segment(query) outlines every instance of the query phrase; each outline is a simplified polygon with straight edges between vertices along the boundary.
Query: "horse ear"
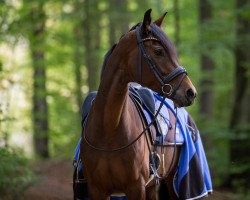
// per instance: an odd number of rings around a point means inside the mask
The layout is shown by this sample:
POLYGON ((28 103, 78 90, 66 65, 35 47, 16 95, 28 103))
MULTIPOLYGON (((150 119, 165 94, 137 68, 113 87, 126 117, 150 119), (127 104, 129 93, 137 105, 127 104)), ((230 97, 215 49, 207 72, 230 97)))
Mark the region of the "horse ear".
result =
POLYGON ((157 26, 161 27, 163 21, 167 13, 166 11, 161 17, 154 22, 157 26))
POLYGON ((151 13, 152 9, 150 9, 146 11, 144 15, 144 18, 142 24, 142 32, 143 34, 147 34, 147 28, 150 26, 151 22, 151 13))

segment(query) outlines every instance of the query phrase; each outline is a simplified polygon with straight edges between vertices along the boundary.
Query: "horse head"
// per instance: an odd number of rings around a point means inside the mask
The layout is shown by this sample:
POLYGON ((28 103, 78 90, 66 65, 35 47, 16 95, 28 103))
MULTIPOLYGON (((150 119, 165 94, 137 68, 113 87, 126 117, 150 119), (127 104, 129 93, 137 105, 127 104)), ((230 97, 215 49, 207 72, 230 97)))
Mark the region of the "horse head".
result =
POLYGON ((128 61, 128 69, 131 76, 131 81, 137 82, 144 86, 149 88, 157 92, 161 95, 164 96, 164 95, 173 100, 178 107, 187 106, 192 104, 196 96, 196 90, 188 76, 185 68, 179 65, 176 51, 174 46, 161 27, 163 21, 166 13, 154 22, 151 19, 151 9, 146 11, 144 17, 143 22, 132 28, 128 35, 124 40, 132 39, 137 41, 132 45, 134 49, 127 51, 129 57, 128 61))

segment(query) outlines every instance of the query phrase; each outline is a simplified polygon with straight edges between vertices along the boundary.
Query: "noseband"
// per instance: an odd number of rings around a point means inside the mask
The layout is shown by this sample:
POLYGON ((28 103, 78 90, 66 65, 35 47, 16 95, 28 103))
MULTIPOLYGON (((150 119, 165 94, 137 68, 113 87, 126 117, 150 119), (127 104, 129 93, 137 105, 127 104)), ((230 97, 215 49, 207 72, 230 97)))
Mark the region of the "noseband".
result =
MULTIPOLYGON (((187 74, 187 72, 184 67, 180 66, 177 67, 171 72, 167 75, 163 75, 157 66, 153 61, 147 52, 145 46, 144 47, 144 42, 148 40, 153 40, 158 41, 161 43, 165 50, 167 50, 167 47, 164 42, 164 38, 160 35, 158 34, 157 29, 157 25, 154 23, 150 25, 151 31, 157 38, 151 36, 151 37, 146 38, 142 39, 141 34, 141 24, 137 26, 136 27, 136 36, 140 51, 139 52, 140 55, 141 53, 147 62, 149 67, 153 72, 158 81, 160 82, 161 86, 161 90, 163 94, 169 97, 174 96, 176 92, 180 86, 184 78, 187 74), (170 83, 171 81, 181 74, 182 74, 180 80, 177 85, 172 86, 170 83)), ((141 76, 141 59, 139 55, 139 63, 138 68, 139 66, 138 72, 139 76, 141 76)))

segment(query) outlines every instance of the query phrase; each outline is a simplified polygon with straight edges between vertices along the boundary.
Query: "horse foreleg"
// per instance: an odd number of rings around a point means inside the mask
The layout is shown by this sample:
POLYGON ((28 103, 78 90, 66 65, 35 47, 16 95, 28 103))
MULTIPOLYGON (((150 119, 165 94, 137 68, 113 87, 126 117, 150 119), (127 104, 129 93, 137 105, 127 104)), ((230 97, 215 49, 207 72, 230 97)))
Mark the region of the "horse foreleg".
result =
POLYGON ((129 200, 145 200, 146 198, 145 186, 140 184, 141 185, 136 185, 136 186, 134 185, 127 189, 127 191, 125 193, 128 199, 129 200))
POLYGON ((165 183, 167 187, 169 195, 171 200, 177 200, 178 198, 176 194, 174 189, 173 184, 174 175, 172 173, 172 175, 170 174, 166 181, 166 183, 165 183))
POLYGON ((156 193, 156 187, 154 184, 153 186, 147 187, 146 190, 146 200, 157 200, 156 195, 157 191, 156 193))
POLYGON ((173 185, 173 176, 170 175, 167 180, 162 180, 160 184, 159 189, 157 192, 158 200, 177 200, 178 198, 175 193, 173 185))
POLYGON ((108 196, 105 192, 99 190, 98 188, 93 185, 88 183, 88 193, 89 199, 94 200, 110 200, 109 194, 108 196))

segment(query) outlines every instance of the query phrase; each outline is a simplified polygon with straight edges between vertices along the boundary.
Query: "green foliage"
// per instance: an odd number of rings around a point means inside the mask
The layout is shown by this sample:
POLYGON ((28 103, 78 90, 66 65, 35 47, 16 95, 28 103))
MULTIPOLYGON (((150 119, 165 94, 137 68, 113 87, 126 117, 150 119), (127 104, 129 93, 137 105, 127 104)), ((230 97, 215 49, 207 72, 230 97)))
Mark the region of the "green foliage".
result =
POLYGON ((229 138, 232 137, 232 132, 231 132, 226 128, 218 125, 214 122, 210 121, 210 125, 208 127, 208 122, 205 124, 199 123, 201 131, 204 147, 206 151, 206 154, 211 172, 213 183, 213 185, 217 187, 223 185, 225 180, 227 180, 229 172, 230 172, 230 167, 229 169, 230 163, 229 138))
POLYGON ((11 199, 20 198, 20 197, 27 187, 28 187, 35 181, 32 170, 30 168, 29 161, 24 157, 23 153, 19 150, 15 150, 4 148, 0 148, 0 190, 1 198, 6 199, 11 199))

